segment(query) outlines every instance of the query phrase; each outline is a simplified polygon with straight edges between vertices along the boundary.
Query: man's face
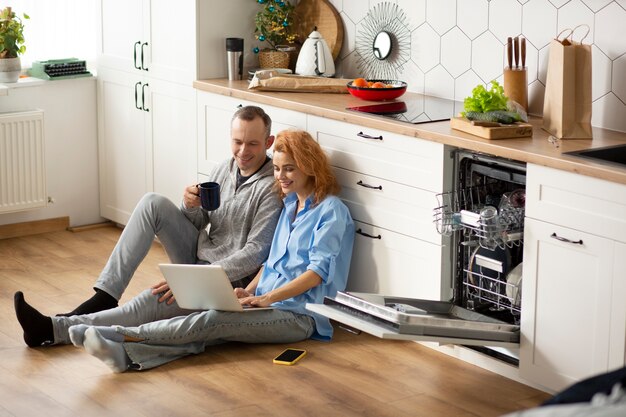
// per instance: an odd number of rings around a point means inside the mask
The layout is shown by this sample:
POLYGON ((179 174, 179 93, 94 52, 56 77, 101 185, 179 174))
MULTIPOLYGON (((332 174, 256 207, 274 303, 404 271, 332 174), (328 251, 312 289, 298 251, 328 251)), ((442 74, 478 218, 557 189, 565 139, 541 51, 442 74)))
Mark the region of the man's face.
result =
POLYGON ((263 164, 266 158, 266 152, 272 144, 272 137, 265 137, 265 127, 261 118, 257 117, 251 121, 238 119, 233 120, 231 128, 231 150, 242 176, 249 176, 256 172, 263 164))

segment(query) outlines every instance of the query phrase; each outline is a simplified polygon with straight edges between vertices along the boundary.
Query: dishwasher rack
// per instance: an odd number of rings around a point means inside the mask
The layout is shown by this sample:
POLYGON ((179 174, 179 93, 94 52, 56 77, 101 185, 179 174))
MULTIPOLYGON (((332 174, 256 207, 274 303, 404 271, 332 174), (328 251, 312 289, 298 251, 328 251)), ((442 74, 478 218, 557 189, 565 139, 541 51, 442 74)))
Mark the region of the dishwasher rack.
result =
POLYGON ((501 201, 497 202, 499 208, 495 209, 496 202, 489 198, 498 182, 494 182, 476 186, 468 187, 455 191, 436 194, 438 205, 434 210, 434 220, 438 232, 443 235, 448 236, 457 231, 464 230, 470 232, 468 238, 475 237, 481 246, 493 249, 497 246, 501 248, 517 246, 523 244, 523 227, 525 212, 523 202, 516 205, 505 204, 501 201), (493 215, 489 217, 482 215, 486 208, 492 208, 493 215))
POLYGON ((469 253, 469 264, 462 269, 462 276, 463 304, 467 309, 479 311, 490 310, 494 316, 519 324, 521 309, 521 283, 522 265, 518 264, 518 268, 512 268, 506 275, 503 264, 488 257, 484 258, 478 252, 480 246, 465 245, 469 253), (516 280, 511 280, 511 274, 515 276, 516 280))
POLYGON ((458 189, 454 191, 437 194, 437 206, 434 210, 434 220, 438 233, 449 236, 454 234, 457 242, 459 255, 458 268, 460 291, 460 303, 463 307, 493 316, 519 325, 521 310, 521 263, 512 268, 512 259, 521 260, 523 237, 525 191, 515 184, 506 184, 506 191, 502 192, 503 182, 497 179, 487 180, 482 184, 458 189))

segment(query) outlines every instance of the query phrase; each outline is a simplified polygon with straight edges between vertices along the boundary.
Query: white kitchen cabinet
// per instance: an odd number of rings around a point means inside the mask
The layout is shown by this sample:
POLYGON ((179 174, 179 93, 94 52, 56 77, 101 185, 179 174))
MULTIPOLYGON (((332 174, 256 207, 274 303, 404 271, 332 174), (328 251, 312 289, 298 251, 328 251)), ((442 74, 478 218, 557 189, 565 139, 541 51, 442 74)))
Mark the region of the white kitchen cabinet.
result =
POLYGON ((194 182, 196 177, 195 152, 195 120, 194 113, 195 93, 191 86, 185 87, 159 80, 138 81, 133 74, 103 68, 99 70, 98 85, 98 110, 100 197, 101 216, 125 225, 137 202, 147 191, 155 191, 165 195, 178 205, 181 200, 184 187, 194 182))
POLYGON ((194 81, 196 74, 196 1, 186 0, 177 2, 175 9, 170 3, 156 0, 101 0, 99 6, 100 14, 100 23, 98 51, 98 66, 130 72, 143 76, 165 80, 189 86, 194 81))
POLYGON ((149 0, 134 0, 128 1, 109 0, 100 2, 100 28, 98 63, 98 121, 100 161, 101 216, 125 225, 133 209, 145 192, 154 191, 165 195, 178 205, 181 200, 184 187, 195 182, 197 176, 196 155, 195 91, 192 86, 196 73, 196 1, 187 0, 177 3, 175 11, 176 21, 185 22, 172 29, 172 7, 168 3, 149 0))
POLYGON ((197 176, 196 149, 195 91, 192 86, 183 86, 168 82, 152 79, 147 87, 148 95, 147 105, 150 112, 145 112, 146 134, 151 140, 152 169, 148 170, 148 184, 152 186, 151 190, 166 196, 175 203, 179 205, 182 200, 184 188, 195 183, 197 176))
POLYGON ((592 178, 529 164, 527 175, 527 192, 522 296, 524 305, 521 322, 520 375, 526 379, 556 391, 587 377, 623 366, 625 362, 626 318, 624 303, 626 296, 626 237, 623 232, 626 221, 626 187, 592 178))
POLYGON ((348 207, 357 225, 357 232, 348 282, 348 290, 406 297, 437 300, 447 300, 451 297, 450 262, 443 257, 445 239, 438 233, 432 220, 432 209, 437 205, 436 194, 449 187, 452 160, 449 151, 444 145, 373 129, 365 129, 359 126, 309 115, 308 128, 329 156, 342 189, 339 195, 348 207))
POLYGON ((230 146, 230 131, 231 119, 238 108, 248 105, 255 105, 263 108, 272 120, 272 126, 271 133, 274 135, 282 130, 290 128, 297 128, 306 130, 307 122, 306 115, 301 113, 272 106, 250 102, 243 100, 206 92, 197 91, 198 152, 198 170, 200 174, 208 175, 215 166, 231 155, 230 146))
POLYGON ((125 224, 137 202, 148 189, 149 144, 145 133, 144 112, 135 108, 134 93, 141 89, 134 77, 128 73, 106 70, 101 70, 98 79, 98 111, 100 194, 100 210, 103 217, 125 224))
MULTIPOLYGON (((411 296, 433 299, 442 292, 440 278, 444 269, 443 262, 438 262, 442 257, 442 246, 436 245, 395 232, 355 220, 355 237, 349 282, 349 291, 390 295, 411 296)), ((358 218, 358 214, 353 217, 358 218)))
MULTIPOLYGON (((255 3, 248 0, 231 0, 225 9, 214 2, 183 0, 174 4, 156 0, 100 0, 98 28, 98 93, 101 200, 101 215, 122 224, 126 223, 139 198, 147 191, 159 192, 178 204, 185 186, 198 180, 198 160, 204 162, 230 155, 228 141, 215 141, 216 147, 210 146, 211 156, 198 157, 196 98, 193 81, 200 78, 223 77, 226 73, 225 36, 245 37, 249 46, 254 35, 240 22, 253 20, 256 9, 255 3)), ((211 113, 208 120, 211 137, 229 138, 218 129, 230 120, 233 111, 222 107, 223 113, 211 113)), ((257 57, 250 51, 246 56, 247 65, 251 67, 250 59, 257 57)), ((306 119, 306 115, 296 114, 295 122, 306 119)))

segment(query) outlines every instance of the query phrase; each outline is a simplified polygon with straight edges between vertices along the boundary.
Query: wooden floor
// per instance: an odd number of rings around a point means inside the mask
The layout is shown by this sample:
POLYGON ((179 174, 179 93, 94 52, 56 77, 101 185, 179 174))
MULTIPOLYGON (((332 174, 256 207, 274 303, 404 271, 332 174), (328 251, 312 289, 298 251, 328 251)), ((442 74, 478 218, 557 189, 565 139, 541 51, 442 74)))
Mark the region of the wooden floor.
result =
MULTIPOLYGON (((257 345, 229 344, 211 348, 203 354, 185 358, 149 371, 114 374, 103 364, 80 349, 72 346, 58 346, 32 349, 25 346, 13 307, 13 293, 18 290, 24 291, 26 300, 49 315, 70 310, 93 293, 91 287, 120 234, 120 229, 109 227, 74 233, 67 231, 0 240, 0 364, 0 416, 198 416, 202 415, 229 416, 251 415, 258 416, 498 416, 511 411, 535 406, 547 398, 546 394, 412 342, 383 341, 366 335, 354 335, 338 329, 332 343, 305 341, 292 346, 308 349, 309 354, 294 367, 274 365, 271 360, 285 345, 257 345)), ((155 244, 133 280, 123 299, 127 299, 158 279, 157 263, 168 259, 159 245, 155 244)))

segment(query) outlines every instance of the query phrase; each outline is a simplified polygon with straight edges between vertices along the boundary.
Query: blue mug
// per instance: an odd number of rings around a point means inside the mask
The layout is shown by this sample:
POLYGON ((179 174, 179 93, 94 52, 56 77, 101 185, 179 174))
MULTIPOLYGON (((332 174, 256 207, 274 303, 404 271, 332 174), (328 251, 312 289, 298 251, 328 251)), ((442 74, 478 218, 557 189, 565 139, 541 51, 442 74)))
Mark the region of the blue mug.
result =
POLYGON ((220 185, 215 182, 203 182, 205 183, 198 184, 199 194, 201 201, 201 207, 208 211, 212 211, 216 209, 220 206, 220 185))

